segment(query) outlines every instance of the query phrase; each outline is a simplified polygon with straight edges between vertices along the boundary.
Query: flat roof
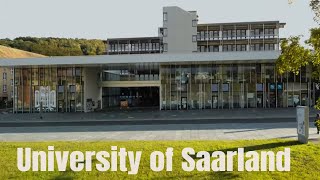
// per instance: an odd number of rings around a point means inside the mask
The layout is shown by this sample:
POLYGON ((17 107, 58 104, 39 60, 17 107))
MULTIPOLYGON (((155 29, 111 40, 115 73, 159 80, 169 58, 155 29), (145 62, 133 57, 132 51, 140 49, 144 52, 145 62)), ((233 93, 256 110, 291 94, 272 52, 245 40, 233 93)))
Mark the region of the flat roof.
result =
POLYGON ((135 37, 121 38, 110 38, 105 41, 116 41, 120 40, 118 41, 127 40, 151 40, 149 39, 153 40, 157 40, 161 38, 159 37, 156 36, 152 37, 135 37))
POLYGON ((88 56, 74 56, 54 57, 36 58, 32 58, 10 59, 0 58, 0 66, 22 67, 23 66, 46 66, 55 65, 59 66, 68 65, 68 66, 73 65, 83 66, 98 65, 119 64, 140 63, 175 63, 186 62, 190 63, 195 62, 224 62, 245 61, 254 62, 258 61, 269 62, 274 62, 280 55, 281 51, 246 51, 242 52, 220 52, 198 53, 186 53, 174 54, 170 53, 158 54, 143 54, 121 55, 110 55, 88 56))
POLYGON ((273 23, 282 25, 283 26, 287 24, 285 23, 281 23, 278 21, 254 21, 250 22, 235 22, 219 23, 199 23, 198 26, 214 25, 236 25, 251 24, 259 25, 260 24, 273 24, 273 23))

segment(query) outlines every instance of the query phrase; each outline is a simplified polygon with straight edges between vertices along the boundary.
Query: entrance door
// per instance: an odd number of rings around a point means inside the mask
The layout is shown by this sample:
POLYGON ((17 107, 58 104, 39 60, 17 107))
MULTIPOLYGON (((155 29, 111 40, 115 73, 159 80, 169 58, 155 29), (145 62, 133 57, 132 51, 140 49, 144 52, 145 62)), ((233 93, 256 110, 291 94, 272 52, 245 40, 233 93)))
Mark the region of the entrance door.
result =
POLYGON ((308 106, 309 105, 308 100, 308 94, 306 93, 302 93, 301 96, 301 105, 304 106, 308 106))
POLYGON ((181 109, 185 110, 188 109, 187 104, 187 97, 181 97, 181 109))
POLYGON ((64 112, 64 101, 63 100, 59 100, 58 103, 58 112, 64 112))
POLYGON ((263 92, 258 92, 257 95, 257 108, 263 108, 263 92))
POLYGON ((212 97, 212 109, 218 109, 218 101, 219 97, 218 99, 218 94, 214 94, 212 97))
POLYGON ((76 108, 75 101, 75 100, 70 100, 70 112, 75 112, 76 110, 76 109, 75 106, 76 108))

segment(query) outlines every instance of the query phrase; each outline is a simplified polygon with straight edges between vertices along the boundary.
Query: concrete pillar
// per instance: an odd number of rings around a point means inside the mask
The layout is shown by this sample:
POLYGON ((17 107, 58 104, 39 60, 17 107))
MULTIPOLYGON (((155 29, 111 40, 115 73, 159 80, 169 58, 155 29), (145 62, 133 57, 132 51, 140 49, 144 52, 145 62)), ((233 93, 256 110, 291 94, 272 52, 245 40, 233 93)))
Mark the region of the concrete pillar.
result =
POLYGON ((96 67, 88 67, 84 68, 84 112, 89 112, 93 111, 99 107, 98 102, 102 103, 102 89, 103 88, 99 87, 99 82, 98 75, 100 72, 100 68, 96 67), (90 101, 94 103, 94 104, 91 109, 89 104, 88 106, 88 101, 90 101))

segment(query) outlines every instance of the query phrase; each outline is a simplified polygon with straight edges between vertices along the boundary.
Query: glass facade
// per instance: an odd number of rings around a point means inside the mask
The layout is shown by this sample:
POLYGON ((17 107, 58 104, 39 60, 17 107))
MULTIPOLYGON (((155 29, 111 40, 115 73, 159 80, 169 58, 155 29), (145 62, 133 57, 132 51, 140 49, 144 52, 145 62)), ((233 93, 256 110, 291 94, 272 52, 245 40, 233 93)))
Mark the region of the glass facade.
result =
POLYGON ((155 63, 144 63, 138 64, 140 63, 136 64, 133 64, 117 65, 105 67, 103 73, 102 80, 105 81, 158 81, 159 79, 159 64, 155 63))
MULTIPOLYGON (((120 101, 128 101, 128 106, 137 107, 158 107, 162 110, 217 109, 250 108, 280 108, 295 107, 299 105, 310 106, 314 105, 316 99, 320 97, 320 83, 312 82, 311 73, 311 68, 301 68, 299 76, 289 73, 282 75, 277 74, 274 63, 240 63, 230 64, 210 62, 202 62, 197 64, 193 63, 185 64, 165 64, 149 63, 133 64, 113 65, 102 67, 97 67, 97 83, 102 82, 109 82, 96 87, 88 91, 95 90, 95 88, 101 88, 101 104, 103 109, 120 107, 120 101)), ((43 112, 81 112, 85 110, 84 103, 84 69, 79 67, 52 67, 34 66, 27 68, 15 68, 14 73, 14 112, 39 112, 42 104, 43 112)))
POLYGON ((311 73, 305 68, 301 69, 301 73, 298 75, 289 74, 277 75, 274 64, 220 64, 208 63, 206 64, 194 64, 184 65, 180 64, 162 65, 160 69, 161 83, 161 99, 160 104, 162 110, 200 109, 221 109, 244 108, 270 108, 293 107, 300 105, 304 105, 309 106, 315 102, 311 101, 317 92, 314 87, 314 83, 311 83, 311 73))
POLYGON ((39 112, 42 103, 43 112, 70 112, 83 111, 83 85, 82 68, 72 67, 32 67, 30 68, 15 68, 14 73, 15 80, 14 95, 14 113, 23 112, 39 112))

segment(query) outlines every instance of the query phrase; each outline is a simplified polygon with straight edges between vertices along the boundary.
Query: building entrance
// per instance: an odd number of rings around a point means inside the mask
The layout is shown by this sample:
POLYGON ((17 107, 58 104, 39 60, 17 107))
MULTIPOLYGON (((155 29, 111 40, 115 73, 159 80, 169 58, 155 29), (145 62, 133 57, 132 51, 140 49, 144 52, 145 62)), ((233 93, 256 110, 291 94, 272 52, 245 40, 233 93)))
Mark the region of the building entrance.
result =
POLYGON ((116 108, 120 107, 122 101, 126 103, 128 107, 159 107, 159 87, 122 87, 120 88, 103 88, 103 97, 102 95, 103 103, 103 108, 116 108))

